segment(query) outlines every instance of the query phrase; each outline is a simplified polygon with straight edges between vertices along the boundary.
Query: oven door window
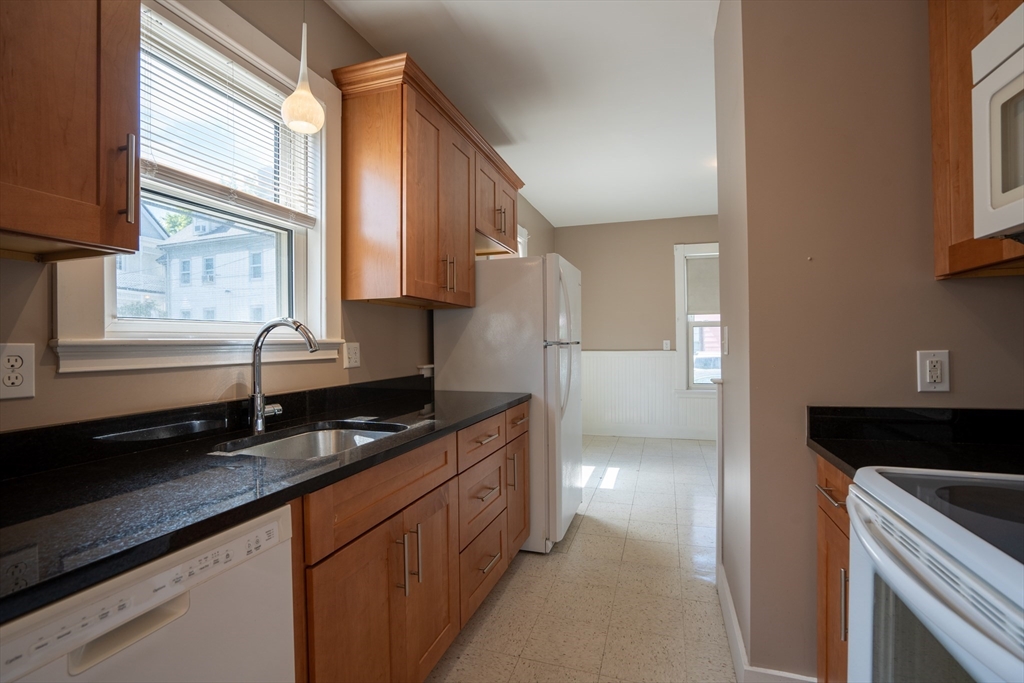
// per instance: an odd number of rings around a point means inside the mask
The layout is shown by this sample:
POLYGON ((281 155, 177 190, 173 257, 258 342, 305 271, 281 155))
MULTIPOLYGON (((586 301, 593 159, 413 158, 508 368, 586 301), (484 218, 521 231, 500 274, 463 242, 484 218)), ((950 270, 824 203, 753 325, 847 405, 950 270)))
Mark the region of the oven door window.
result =
POLYGON ((881 577, 876 574, 873 622, 873 681, 899 683, 941 681, 952 683, 975 683, 973 679, 881 577))

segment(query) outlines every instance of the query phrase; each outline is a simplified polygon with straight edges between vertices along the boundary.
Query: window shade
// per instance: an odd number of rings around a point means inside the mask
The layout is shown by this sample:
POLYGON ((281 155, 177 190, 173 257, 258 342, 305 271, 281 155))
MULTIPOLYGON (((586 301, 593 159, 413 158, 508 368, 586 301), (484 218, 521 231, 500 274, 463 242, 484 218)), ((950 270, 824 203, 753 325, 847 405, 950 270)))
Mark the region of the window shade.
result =
POLYGON ((717 257, 694 257, 686 259, 686 310, 688 315, 716 314, 720 312, 719 293, 719 261, 717 257))
POLYGON ((286 127, 280 119, 280 107, 286 96, 238 64, 145 7, 142 11, 141 94, 141 167, 143 177, 299 225, 313 226, 318 214, 319 149, 321 136, 297 134, 286 127))

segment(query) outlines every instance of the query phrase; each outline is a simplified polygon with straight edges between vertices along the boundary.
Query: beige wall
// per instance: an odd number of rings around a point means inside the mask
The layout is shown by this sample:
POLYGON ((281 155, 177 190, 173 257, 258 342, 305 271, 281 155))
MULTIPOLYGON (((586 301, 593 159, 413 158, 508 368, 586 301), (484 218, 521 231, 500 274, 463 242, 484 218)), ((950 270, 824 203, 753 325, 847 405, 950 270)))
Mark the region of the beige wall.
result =
POLYGON ((715 36, 716 108, 720 264, 720 301, 723 318, 729 329, 729 354, 722 357, 723 375, 727 380, 723 387, 722 419, 727 431, 722 441, 724 452, 722 471, 724 484, 721 492, 723 508, 722 527, 722 562, 745 644, 749 644, 750 620, 751 527, 750 502, 750 356, 748 318, 749 302, 747 223, 742 41, 740 4, 736 2, 722 2, 720 7, 715 36))
POLYGON ((221 0, 224 4, 242 17, 260 31, 296 57, 300 55, 302 15, 304 3, 307 28, 307 56, 309 68, 333 83, 331 71, 336 68, 377 58, 381 56, 374 48, 322 0, 265 0, 221 0))
MULTIPOLYGON (((750 590, 750 621, 747 636, 751 665, 811 675, 815 673, 815 456, 805 445, 805 406, 837 405, 1024 408, 1024 280, 1018 276, 936 282, 932 273, 932 204, 927 5, 922 2, 760 0, 741 4, 749 313, 735 296, 723 299, 723 322, 730 327, 730 345, 750 342, 749 375, 729 361, 724 367, 725 389, 750 383, 750 479, 725 484, 750 488, 750 570, 727 576, 735 591, 750 590), (952 392, 941 394, 916 393, 915 350, 949 349, 952 392), (742 330, 745 317, 750 324, 747 340, 742 330)), ((731 188, 744 181, 742 165, 720 166, 721 181, 731 188)), ((724 442, 728 450, 736 434, 727 411, 724 442)), ((719 130, 721 150, 735 144, 724 130, 719 130)), ((742 221, 736 221, 722 233, 743 232, 742 221)), ((736 88, 735 75, 715 89, 736 88)), ((726 536, 725 547, 747 541, 726 536)), ((734 10, 723 2, 723 15, 734 10)))
MULTIPOLYGON (((241 398, 249 394, 250 374, 248 366, 226 366, 180 370, 57 374, 57 358, 47 345, 54 335, 51 322, 52 266, 4 260, 0 262, 0 341, 35 344, 37 370, 35 399, 4 400, 0 405, 0 431, 241 398)), ((328 295, 328 306, 341 306, 342 337, 361 343, 361 369, 343 370, 340 361, 269 364, 264 369, 264 386, 270 394, 415 374, 417 365, 429 362, 427 312, 355 302, 340 303, 336 291, 328 295)), ((321 0, 308 0, 310 66, 330 80, 330 68, 378 57, 376 52, 321 0)), ((272 0, 256 2, 228 0, 227 4, 298 57, 301 3, 272 0)), ((331 280, 341 281, 333 272, 331 280)))
POLYGON ((581 270, 583 285, 582 337, 584 350, 662 350, 662 340, 670 339, 675 350, 674 257, 673 244, 718 242, 717 220, 715 216, 691 217, 596 225, 561 227, 554 229, 554 250, 581 270))
POLYGON ((554 251, 554 234, 555 230, 551 224, 523 195, 519 193, 517 203, 517 216, 518 224, 526 229, 529 235, 528 250, 528 255, 535 256, 546 254, 554 251))

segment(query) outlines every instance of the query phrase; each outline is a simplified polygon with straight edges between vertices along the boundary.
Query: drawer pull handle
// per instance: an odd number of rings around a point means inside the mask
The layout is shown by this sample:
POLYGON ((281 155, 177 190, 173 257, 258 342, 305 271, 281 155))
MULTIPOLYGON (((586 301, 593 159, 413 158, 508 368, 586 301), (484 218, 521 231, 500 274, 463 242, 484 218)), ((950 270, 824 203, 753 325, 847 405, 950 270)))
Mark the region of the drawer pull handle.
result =
POLYGON ((511 485, 514 491, 518 491, 517 484, 518 480, 517 463, 517 453, 512 456, 514 457, 507 459, 513 463, 513 479, 511 485))
POLYGON ((516 427, 524 423, 528 420, 528 417, 524 415, 522 418, 511 423, 511 426, 516 427))
POLYGON ((500 485, 491 489, 485 494, 477 497, 479 501, 485 502, 495 493, 499 491, 500 485))
POLYGON ((422 583, 422 567, 423 563, 422 554, 422 535, 421 524, 417 523, 415 531, 409 533, 415 533, 417 537, 417 572, 410 572, 410 573, 417 576, 418 583, 422 583))
POLYGON ((496 439, 500 436, 500 432, 499 432, 492 435, 488 435, 488 436, 482 439, 476 441, 477 444, 481 446, 485 445, 490 442, 496 439))
POLYGON ((403 545, 403 562, 404 584, 400 584, 396 587, 403 588, 405 597, 409 597, 410 585, 409 579, 408 544, 408 533, 405 533, 402 540, 397 540, 396 543, 403 545))
POLYGON ((125 151, 127 156, 126 199, 126 209, 118 211, 118 214, 125 215, 127 224, 136 224, 135 190, 136 146, 136 136, 128 132, 125 145, 118 147, 118 151, 125 151))
POLYGON ((494 566, 498 562, 501 557, 501 552, 492 557, 491 561, 485 567, 480 570, 483 574, 487 574, 494 566))
POLYGON ((828 501, 833 507, 846 507, 846 501, 839 501, 834 498, 830 493, 834 490, 830 488, 824 488, 816 484, 815 487, 828 501))

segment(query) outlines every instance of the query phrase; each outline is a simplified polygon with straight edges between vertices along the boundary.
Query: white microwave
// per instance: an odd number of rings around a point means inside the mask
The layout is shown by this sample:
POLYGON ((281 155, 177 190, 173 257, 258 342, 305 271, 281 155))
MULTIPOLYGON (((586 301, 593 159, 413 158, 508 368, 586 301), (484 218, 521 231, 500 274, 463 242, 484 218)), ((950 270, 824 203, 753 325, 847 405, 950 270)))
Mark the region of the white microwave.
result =
POLYGON ((1024 5, 1021 5, 972 50, 973 89, 972 98, 974 194, 974 238, 1006 236, 1024 231, 1024 5))

